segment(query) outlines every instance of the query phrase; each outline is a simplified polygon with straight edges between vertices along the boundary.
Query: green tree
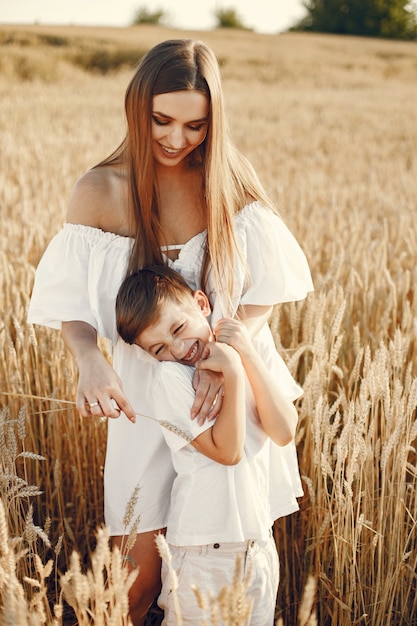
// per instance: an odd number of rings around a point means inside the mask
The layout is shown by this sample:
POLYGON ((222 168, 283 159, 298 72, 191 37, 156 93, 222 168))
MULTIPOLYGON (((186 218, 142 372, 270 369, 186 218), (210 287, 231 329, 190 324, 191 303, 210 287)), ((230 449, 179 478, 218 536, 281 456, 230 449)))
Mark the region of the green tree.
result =
POLYGON ((249 29, 245 26, 237 12, 234 8, 220 8, 214 12, 215 17, 217 20, 217 28, 231 28, 248 30, 249 29))
POLYGON ((133 25, 145 24, 160 25, 166 22, 167 16, 163 9, 158 9, 151 11, 146 6, 142 6, 137 9, 132 22, 133 25))
POLYGON ((293 30, 303 30, 332 33, 414 40, 417 39, 417 12, 416 3, 405 0, 305 0, 303 4, 308 12, 306 16, 293 30))

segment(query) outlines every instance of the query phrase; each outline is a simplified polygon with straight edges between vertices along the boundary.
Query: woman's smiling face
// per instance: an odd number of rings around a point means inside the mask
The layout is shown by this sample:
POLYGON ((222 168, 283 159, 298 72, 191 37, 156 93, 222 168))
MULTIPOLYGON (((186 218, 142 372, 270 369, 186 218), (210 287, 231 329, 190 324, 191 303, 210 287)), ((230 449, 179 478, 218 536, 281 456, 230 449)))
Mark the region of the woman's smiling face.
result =
POLYGON ((160 94, 153 97, 152 110, 152 126, 153 156, 160 165, 169 166, 174 166, 180 163, 204 141, 207 133, 209 114, 209 105, 207 97, 201 92, 194 90, 180 91, 160 94))
POLYGON ((177 301, 167 300, 161 304, 159 319, 140 333, 135 342, 159 361, 174 361, 193 366, 202 356, 206 343, 212 340, 212 332, 207 317, 210 312, 210 306, 207 298, 203 292, 197 291, 193 296, 185 297, 183 301, 177 301))

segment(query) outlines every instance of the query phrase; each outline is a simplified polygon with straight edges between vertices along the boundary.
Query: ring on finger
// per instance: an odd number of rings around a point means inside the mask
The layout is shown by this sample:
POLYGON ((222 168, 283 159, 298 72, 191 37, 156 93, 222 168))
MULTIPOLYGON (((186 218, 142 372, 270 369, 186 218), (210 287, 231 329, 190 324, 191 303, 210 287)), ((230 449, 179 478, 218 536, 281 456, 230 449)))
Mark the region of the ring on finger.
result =
POLYGON ((92 408, 98 406, 99 406, 99 402, 92 402, 94 403, 89 403, 89 407, 92 408))

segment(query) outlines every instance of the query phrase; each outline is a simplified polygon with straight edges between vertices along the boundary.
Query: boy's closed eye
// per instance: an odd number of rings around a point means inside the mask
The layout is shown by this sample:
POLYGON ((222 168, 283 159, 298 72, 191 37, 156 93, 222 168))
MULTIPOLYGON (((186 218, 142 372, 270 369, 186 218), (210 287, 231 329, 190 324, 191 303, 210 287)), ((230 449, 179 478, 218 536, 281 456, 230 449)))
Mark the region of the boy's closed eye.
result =
MULTIPOLYGON (((149 351, 156 357, 162 354, 165 347, 166 347, 164 343, 160 345, 155 346, 149 351)), ((177 336, 184 330, 186 326, 186 322, 182 322, 177 326, 173 329, 172 334, 173 336, 177 336)))

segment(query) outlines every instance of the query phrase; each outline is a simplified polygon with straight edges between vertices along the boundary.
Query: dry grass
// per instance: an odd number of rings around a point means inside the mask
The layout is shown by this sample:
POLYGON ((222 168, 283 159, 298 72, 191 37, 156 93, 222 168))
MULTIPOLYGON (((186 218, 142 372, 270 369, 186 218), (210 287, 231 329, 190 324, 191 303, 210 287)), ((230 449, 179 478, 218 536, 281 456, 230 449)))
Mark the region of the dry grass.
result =
MULTIPOLYGON (((277 344, 306 392, 299 405, 300 423, 297 440, 305 491, 300 513, 278 522, 275 529, 281 560, 281 581, 277 606, 278 624, 413 625, 417 611, 417 520, 416 419, 417 309, 414 288, 417 283, 417 243, 415 217, 417 190, 417 51, 416 44, 314 35, 289 34, 275 37, 242 32, 187 33, 156 28, 96 29, 37 27, 0 27, 1 253, 0 281, 1 285, 0 369, 2 417, 0 433, 0 489, 5 511, 1 555, 11 565, 10 551, 5 554, 4 532, 15 549, 27 551, 17 556, 16 580, 42 578, 51 559, 54 565, 46 583, 52 606, 60 601, 59 574, 75 568, 70 555, 76 549, 85 567, 92 561, 98 541, 95 529, 102 524, 102 476, 106 423, 81 421, 67 401, 72 400, 76 375, 57 332, 26 326, 25 317, 35 267, 46 244, 64 220, 66 202, 75 179, 116 145, 124 133, 123 95, 131 70, 123 66, 104 75, 75 60, 90 59, 103 48, 110 65, 116 57, 130 63, 129 57, 168 37, 196 35, 211 44, 221 59, 230 122, 235 140, 251 159, 280 210, 308 256, 317 290, 304 302, 280 307, 271 321, 277 344)), ((23 582, 25 597, 33 602, 33 586, 23 582)), ((23 593, 1 572, 0 589, 5 582, 23 593)))

